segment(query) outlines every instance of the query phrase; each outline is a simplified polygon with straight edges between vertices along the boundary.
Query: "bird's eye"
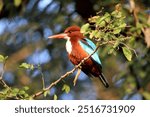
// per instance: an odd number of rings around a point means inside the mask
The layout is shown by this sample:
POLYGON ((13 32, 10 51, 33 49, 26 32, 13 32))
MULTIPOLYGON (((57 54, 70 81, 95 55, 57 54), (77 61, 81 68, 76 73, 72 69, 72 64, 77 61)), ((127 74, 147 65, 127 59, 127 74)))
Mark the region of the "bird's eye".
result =
POLYGON ((68 33, 71 33, 73 31, 68 31, 68 33))

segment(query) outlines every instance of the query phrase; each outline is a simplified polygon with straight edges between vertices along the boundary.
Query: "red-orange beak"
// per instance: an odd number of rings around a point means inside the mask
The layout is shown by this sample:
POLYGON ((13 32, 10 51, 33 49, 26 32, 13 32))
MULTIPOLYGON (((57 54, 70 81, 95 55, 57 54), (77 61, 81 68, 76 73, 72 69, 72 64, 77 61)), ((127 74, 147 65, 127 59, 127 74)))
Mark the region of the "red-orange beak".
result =
POLYGON ((50 38, 57 38, 55 39, 66 38, 67 36, 67 34, 63 33, 59 34, 58 34, 47 37, 50 38))

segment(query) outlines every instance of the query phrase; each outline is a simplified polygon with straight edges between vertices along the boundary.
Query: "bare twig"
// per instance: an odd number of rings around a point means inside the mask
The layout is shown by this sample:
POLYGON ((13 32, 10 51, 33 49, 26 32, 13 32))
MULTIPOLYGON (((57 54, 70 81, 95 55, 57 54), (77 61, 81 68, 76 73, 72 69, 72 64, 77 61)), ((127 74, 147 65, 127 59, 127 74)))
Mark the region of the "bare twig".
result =
POLYGON ((73 82, 74 83, 74 87, 75 86, 78 78, 81 72, 81 69, 79 67, 78 70, 73 82))
POLYGON ((45 85, 44 75, 42 71, 42 69, 40 65, 37 66, 37 67, 40 72, 41 76, 42 84, 43 91, 44 90, 46 86, 45 85))

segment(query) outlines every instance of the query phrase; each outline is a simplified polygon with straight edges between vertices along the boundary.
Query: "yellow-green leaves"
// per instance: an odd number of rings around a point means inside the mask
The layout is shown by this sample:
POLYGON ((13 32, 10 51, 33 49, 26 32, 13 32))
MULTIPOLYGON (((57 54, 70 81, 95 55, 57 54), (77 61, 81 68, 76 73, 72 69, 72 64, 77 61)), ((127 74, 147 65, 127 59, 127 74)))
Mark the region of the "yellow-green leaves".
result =
POLYGON ((132 57, 132 52, 130 51, 131 50, 126 47, 122 47, 123 53, 127 60, 130 61, 131 61, 132 57))
POLYGON ((14 0, 14 5, 17 7, 21 4, 22 0, 14 0))
POLYGON ((111 18, 111 15, 109 13, 105 13, 104 16, 100 17, 97 17, 96 24, 100 26, 101 27, 107 26, 105 25, 110 22, 111 18))
POLYGON ((84 24, 81 28, 81 33, 87 34, 89 30, 89 25, 90 27, 89 23, 84 24))
POLYGON ((146 91, 145 91, 141 93, 143 94, 143 96, 148 100, 150 100, 150 93, 146 91))
POLYGON ((3 0, 0 0, 0 13, 3 7, 3 0))
POLYGON ((0 62, 3 62, 5 58, 3 57, 5 56, 0 55, 0 62))
POLYGON ((5 56, 5 57, 2 55, 0 55, 0 61, 1 63, 5 62, 8 57, 9 56, 5 56))
POLYGON ((54 100, 57 100, 58 98, 56 94, 54 96, 54 100))
POLYGON ((50 95, 50 91, 48 90, 43 92, 45 93, 43 94, 45 98, 49 93, 50 95))
POLYGON ((18 67, 22 68, 29 69, 33 70, 34 69, 34 65, 33 64, 23 63, 18 67))
POLYGON ((27 93, 29 89, 30 88, 26 86, 20 89, 18 88, 10 88, 12 89, 8 88, 4 89, 2 94, 0 94, 0 99, 10 99, 8 98, 13 99, 29 99, 30 98, 28 93, 27 93))
POLYGON ((124 56, 126 57, 128 61, 131 61, 132 57, 132 52, 130 51, 134 49, 129 49, 130 47, 124 43, 131 40, 128 39, 131 39, 131 35, 126 34, 122 33, 125 29, 127 25, 125 21, 125 16, 121 10, 121 5, 119 4, 120 5, 116 5, 116 10, 115 10, 110 13, 106 12, 106 13, 94 16, 90 18, 89 17, 89 22, 82 26, 81 31, 83 33, 89 37, 89 38, 95 40, 97 42, 97 46, 98 44, 107 43, 105 44, 109 45, 109 49, 107 51, 108 54, 112 54, 116 55, 116 53, 121 44, 125 46, 123 48, 121 45, 123 52, 124 56))
POLYGON ((94 40, 99 39, 97 40, 103 39, 105 41, 112 40, 116 40, 116 39, 120 40, 124 40, 122 39, 126 37, 121 34, 121 30, 122 32, 126 26, 126 22, 124 21, 125 17, 121 11, 117 10, 116 10, 111 13, 106 12, 104 15, 100 15, 94 16, 90 18, 89 19, 89 23, 87 23, 81 27, 81 32, 85 34, 86 35, 87 35, 92 39, 96 39, 94 40), (91 23, 92 24, 90 27, 90 24, 91 23), (91 28, 92 27, 94 28, 91 28))
POLYGON ((70 92, 70 86, 66 84, 64 84, 62 90, 62 91, 66 91, 64 92, 68 93, 70 92))

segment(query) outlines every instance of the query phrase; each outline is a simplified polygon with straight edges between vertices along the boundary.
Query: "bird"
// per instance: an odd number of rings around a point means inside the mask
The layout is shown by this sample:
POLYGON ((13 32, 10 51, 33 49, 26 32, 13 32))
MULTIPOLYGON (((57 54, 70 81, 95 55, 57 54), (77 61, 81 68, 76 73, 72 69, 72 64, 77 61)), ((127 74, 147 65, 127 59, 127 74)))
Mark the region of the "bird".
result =
MULTIPOLYGON (((64 33, 62 33, 54 35, 47 37, 50 39, 66 39, 66 52, 67 50, 69 60, 75 65, 78 65, 83 59, 87 57, 91 54, 93 53, 96 48, 96 45, 89 39, 84 36, 83 33, 80 32, 80 27, 76 25, 74 25, 65 29, 64 33)), ((109 84, 102 71, 102 64, 97 52, 95 52, 95 53, 86 60, 85 60, 83 64, 81 64, 81 69, 88 77, 93 78, 99 78, 103 85, 107 88, 109 87, 109 84)))

